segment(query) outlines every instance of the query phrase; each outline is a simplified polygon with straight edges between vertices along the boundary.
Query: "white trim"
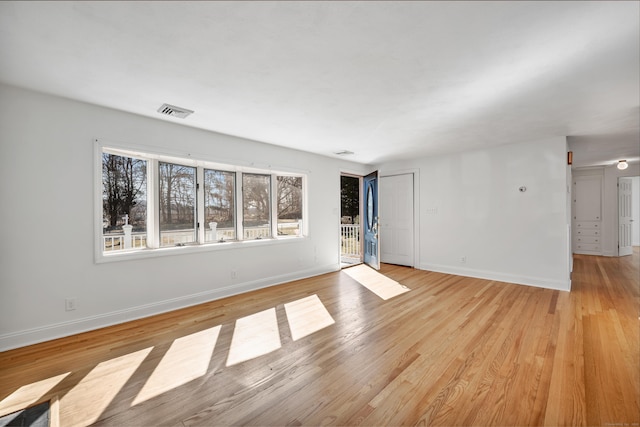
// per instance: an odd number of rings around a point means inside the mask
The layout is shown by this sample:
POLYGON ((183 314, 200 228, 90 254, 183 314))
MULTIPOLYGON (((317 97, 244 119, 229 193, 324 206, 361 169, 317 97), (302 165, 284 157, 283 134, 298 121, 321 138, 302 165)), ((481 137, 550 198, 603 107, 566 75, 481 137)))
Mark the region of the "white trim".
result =
MULTIPOLYGON (((152 209, 147 208, 147 230, 151 230, 146 236, 148 248, 152 250, 160 248, 160 199, 158 195, 160 190, 159 183, 159 179, 152 179, 147 181, 147 207, 151 206, 154 208, 152 209)), ((159 168, 158 159, 150 160, 147 163, 148 176, 159 177, 159 168)), ((102 254, 102 258, 104 258, 104 251, 102 254)))
POLYGON ((221 250, 230 250, 265 245, 272 245, 287 244, 305 241, 310 238, 307 236, 284 236, 277 238, 268 238, 240 241, 226 241, 222 243, 213 242, 194 245, 180 246, 172 246, 142 250, 132 251, 116 251, 103 254, 100 258, 95 261, 97 264, 122 261, 142 259, 164 256, 171 256, 182 255, 205 252, 211 252, 221 250))
POLYGON ((302 175, 302 228, 300 231, 303 236, 308 237, 310 232, 309 227, 309 213, 308 188, 309 184, 308 183, 309 175, 302 175))
MULTIPOLYGON (((620 257, 620 245, 619 243, 620 239, 619 235, 620 219, 619 204, 620 190, 619 183, 621 178, 633 178, 639 175, 628 169, 624 170, 620 170, 615 167, 616 175, 616 191, 615 198, 616 202, 614 205, 614 216, 615 228, 616 232, 614 235, 618 237, 614 239, 614 247, 613 251, 609 250, 603 251, 603 256, 611 256, 620 257)), ((603 182, 603 204, 604 202, 604 192, 606 191, 604 188, 604 179, 603 182)), ((633 185, 632 190, 633 192, 633 185)))
POLYGON ((419 173, 419 169, 402 169, 400 170, 396 170, 388 171, 390 172, 384 171, 380 172, 380 177, 386 177, 400 175, 413 174, 417 174, 419 173))
MULTIPOLYGON (((359 196, 358 207, 358 217, 360 218, 359 227, 359 235, 364 236, 364 225, 363 221, 364 205, 364 196, 363 175, 359 173, 340 170, 339 175, 339 187, 341 190, 341 177, 345 176, 358 179, 358 192, 359 196)), ((360 263, 362 263, 364 258, 364 239, 360 238, 360 263)), ((338 241, 338 259, 340 263, 342 259, 340 238, 338 241)), ((342 206, 341 191, 338 191, 338 206, 340 211, 342 206)), ((341 211, 337 216, 337 226, 339 230, 341 226, 341 211)))
POLYGON ((340 263, 311 268, 294 273, 285 274, 232 285, 217 289, 165 300, 130 308, 92 316, 76 320, 63 322, 36 328, 0 335, 0 352, 102 328, 152 316, 236 295, 293 281, 337 271, 340 269, 340 263))
POLYGON ((413 169, 392 170, 391 172, 382 171, 379 176, 384 177, 409 174, 413 174, 414 208, 414 222, 413 226, 414 230, 414 257, 413 266, 415 267, 420 265, 420 169, 413 169))
POLYGON ((103 231, 103 203, 102 162, 103 147, 100 143, 98 139, 94 139, 94 195, 93 193, 94 206, 94 260, 99 260, 103 255, 103 241, 102 237, 103 231))
MULTIPOLYGON (((367 174, 370 172, 365 173, 361 170, 362 171, 355 171, 357 170, 342 168, 342 166, 339 170, 340 175, 345 175, 358 178, 358 177, 362 177, 367 174)), ((370 167, 367 165, 363 165, 363 167, 370 167)), ((365 170, 367 169, 362 169, 365 170)))
POLYGON ((205 231, 208 226, 206 223, 205 208, 204 185, 204 168, 199 167, 196 171, 196 223, 197 241, 200 242, 205 243, 205 231))
POLYGON ((269 200, 270 208, 270 215, 271 233, 271 237, 276 238, 278 237, 278 212, 277 189, 277 178, 274 174, 269 176, 270 188, 269 200))
POLYGON ((244 236, 244 218, 243 187, 243 172, 235 172, 235 196, 234 207, 235 215, 236 237, 237 241, 240 241, 241 237, 244 236))
POLYGON ((565 291, 570 291, 570 280, 561 280, 519 275, 490 271, 456 267, 452 267, 447 265, 441 265, 424 263, 420 265, 420 269, 430 271, 454 275, 484 279, 497 281, 514 284, 532 286, 542 288, 565 291))

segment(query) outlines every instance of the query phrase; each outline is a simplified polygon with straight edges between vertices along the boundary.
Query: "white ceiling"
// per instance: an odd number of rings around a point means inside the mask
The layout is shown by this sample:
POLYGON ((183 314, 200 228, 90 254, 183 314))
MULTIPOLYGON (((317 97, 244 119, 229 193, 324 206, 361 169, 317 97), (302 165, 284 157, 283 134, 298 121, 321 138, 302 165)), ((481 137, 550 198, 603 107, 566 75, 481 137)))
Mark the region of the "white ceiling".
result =
POLYGON ((370 164, 556 136, 570 136, 574 147, 600 141, 607 156, 617 159, 616 143, 638 151, 640 122, 640 2, 505 2, 292 2, 16 2, 0 1, 0 81, 14 85, 192 126, 326 155, 345 149, 356 152, 347 159, 370 164), (165 102, 196 111, 186 119, 165 118, 155 111, 165 102))

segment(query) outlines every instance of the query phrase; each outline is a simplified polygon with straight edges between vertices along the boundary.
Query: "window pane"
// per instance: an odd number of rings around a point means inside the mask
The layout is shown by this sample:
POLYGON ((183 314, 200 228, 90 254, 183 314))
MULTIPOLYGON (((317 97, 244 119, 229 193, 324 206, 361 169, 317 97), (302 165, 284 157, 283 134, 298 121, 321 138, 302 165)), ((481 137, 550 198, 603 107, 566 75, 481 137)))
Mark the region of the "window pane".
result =
POLYGON ((196 242, 197 238, 196 231, 196 168, 181 165, 159 162, 160 212, 160 246, 167 246, 182 245, 196 242))
POLYGON ((147 169, 147 161, 135 158, 103 153, 102 157, 103 225, 103 248, 105 252, 146 247, 147 181, 146 177, 147 169))
POLYGON ((270 197, 271 179, 270 175, 247 174, 243 174, 243 217, 244 239, 254 239, 267 237, 271 237, 271 210, 270 197))
POLYGON ((278 226, 278 235, 302 235, 302 178, 290 176, 277 176, 277 180, 278 226))
POLYGON ((232 240, 236 239, 235 221, 235 173, 222 171, 210 170, 204 169, 205 234, 205 241, 210 242, 225 240, 232 240))

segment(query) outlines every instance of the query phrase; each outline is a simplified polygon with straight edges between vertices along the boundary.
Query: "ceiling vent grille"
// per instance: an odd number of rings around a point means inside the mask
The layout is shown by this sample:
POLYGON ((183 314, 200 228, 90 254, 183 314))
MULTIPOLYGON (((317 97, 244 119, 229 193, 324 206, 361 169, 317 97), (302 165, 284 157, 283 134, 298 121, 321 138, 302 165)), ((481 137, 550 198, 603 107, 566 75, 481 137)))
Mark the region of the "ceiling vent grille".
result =
POLYGON ((185 118, 194 112, 194 111, 164 103, 157 111, 162 114, 178 118, 185 118))

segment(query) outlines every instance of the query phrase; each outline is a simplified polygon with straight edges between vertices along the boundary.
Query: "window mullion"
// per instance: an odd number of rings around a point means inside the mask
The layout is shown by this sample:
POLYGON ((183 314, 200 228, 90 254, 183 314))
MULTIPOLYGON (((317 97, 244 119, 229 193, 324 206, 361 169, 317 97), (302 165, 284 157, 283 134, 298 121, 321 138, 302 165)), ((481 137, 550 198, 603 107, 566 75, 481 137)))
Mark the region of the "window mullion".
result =
POLYGON ((304 176, 300 179, 302 179, 302 205, 303 219, 302 217, 303 230, 301 230, 301 235, 308 236, 309 232, 310 215, 308 201, 308 176, 304 176))
POLYGON ((159 210, 160 206, 159 197, 159 178, 158 159, 148 159, 147 178, 148 185, 147 212, 147 247, 155 249, 159 247, 159 210))
POLYGON ((278 237, 278 217, 277 184, 277 178, 275 174, 271 174, 270 177, 271 184, 270 199, 270 208, 272 235, 273 239, 278 237))
POLYGON ((206 242, 205 236, 207 225, 205 222, 205 213, 204 190, 204 167, 197 167, 196 178, 196 214, 197 236, 197 243, 202 244, 206 242))
POLYGON ((244 240, 244 227, 243 222, 244 214, 243 207, 244 203, 243 194, 243 172, 236 172, 236 230, 237 228, 236 236, 237 240, 244 240))

